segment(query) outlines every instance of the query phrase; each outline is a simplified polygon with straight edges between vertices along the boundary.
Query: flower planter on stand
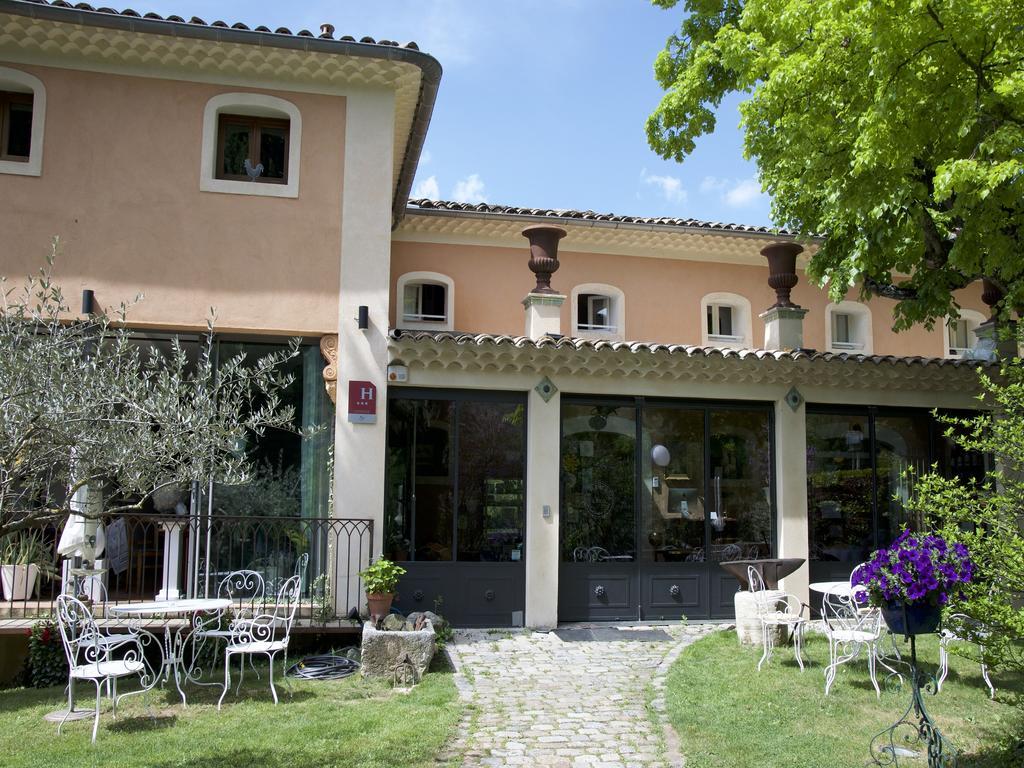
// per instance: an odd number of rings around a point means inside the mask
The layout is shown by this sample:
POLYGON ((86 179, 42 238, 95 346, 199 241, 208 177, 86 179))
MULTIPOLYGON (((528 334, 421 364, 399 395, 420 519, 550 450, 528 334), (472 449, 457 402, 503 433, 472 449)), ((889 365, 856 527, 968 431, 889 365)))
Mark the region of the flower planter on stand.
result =
POLYGON ((896 635, 902 635, 906 637, 912 637, 916 635, 931 634, 937 631, 941 620, 941 606, 928 604, 909 604, 897 601, 893 601, 881 607, 882 616, 890 630, 896 635))

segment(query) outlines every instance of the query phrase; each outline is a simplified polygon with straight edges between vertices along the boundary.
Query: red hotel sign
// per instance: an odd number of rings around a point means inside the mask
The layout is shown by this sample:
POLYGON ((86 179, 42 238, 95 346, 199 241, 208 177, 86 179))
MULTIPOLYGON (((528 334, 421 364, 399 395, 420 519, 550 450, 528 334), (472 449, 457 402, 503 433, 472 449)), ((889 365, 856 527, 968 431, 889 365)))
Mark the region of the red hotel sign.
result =
POLYGON ((357 381, 353 380, 349 382, 348 399, 348 421, 355 423, 376 423, 377 398, 377 388, 371 381, 357 381))

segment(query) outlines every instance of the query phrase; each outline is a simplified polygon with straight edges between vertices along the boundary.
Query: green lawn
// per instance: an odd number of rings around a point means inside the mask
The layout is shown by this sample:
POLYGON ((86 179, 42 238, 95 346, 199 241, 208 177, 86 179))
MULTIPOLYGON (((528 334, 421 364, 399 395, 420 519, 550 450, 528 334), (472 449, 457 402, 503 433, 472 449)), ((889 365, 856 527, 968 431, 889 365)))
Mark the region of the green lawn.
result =
POLYGON ((334 682, 295 681, 292 699, 278 683, 281 705, 273 706, 263 667, 261 682, 249 671, 238 699, 231 690, 220 713, 215 708, 220 689, 189 687, 189 707, 182 708, 179 697, 161 689, 124 700, 115 721, 106 706, 95 746, 90 743, 92 720, 66 724, 58 737, 55 724, 43 721, 43 715, 61 705, 61 689, 17 689, 0 691, 0 762, 5 768, 103 766, 194 766, 198 768, 326 768, 333 766, 359 768, 430 765, 454 729, 462 711, 450 671, 435 669, 410 693, 393 692, 387 684, 367 682, 357 676, 334 682))
MULTIPOLYGON (((668 716, 679 735, 688 768, 739 768, 745 766, 786 766, 790 768, 839 768, 864 766, 868 761, 868 746, 872 737, 899 717, 909 702, 909 692, 883 689, 881 701, 877 701, 863 660, 841 666, 829 697, 824 696, 824 668, 828 661, 828 643, 823 635, 809 633, 804 654, 806 670, 800 673, 789 647, 777 649, 773 660, 758 673, 756 667, 762 649, 739 646, 734 630, 711 635, 686 649, 671 669, 667 683, 668 716)), ((1006 744, 1024 738, 1023 679, 1005 674, 992 674, 997 700, 991 701, 981 679, 979 665, 953 656, 950 673, 939 696, 926 696, 926 705, 943 732, 963 751, 958 768, 1022 766, 1022 752, 1010 756, 1006 744)), ((934 637, 919 640, 918 659, 933 670, 938 658, 937 642, 934 637)), ((923 760, 904 761, 908 766, 923 765, 923 760)))

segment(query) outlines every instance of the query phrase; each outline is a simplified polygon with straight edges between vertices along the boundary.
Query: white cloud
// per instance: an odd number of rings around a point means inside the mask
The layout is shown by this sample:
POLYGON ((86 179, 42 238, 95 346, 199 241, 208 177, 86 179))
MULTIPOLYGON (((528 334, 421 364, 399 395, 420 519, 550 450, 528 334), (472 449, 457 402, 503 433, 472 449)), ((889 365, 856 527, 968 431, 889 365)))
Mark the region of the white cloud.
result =
POLYGON ((649 174, 645 167, 641 172, 641 177, 644 183, 657 187, 668 202, 680 204, 686 202, 687 198, 687 191, 683 188, 681 179, 677 177, 666 175, 659 175, 649 174))
POLYGON ((478 174, 474 173, 458 181, 453 188, 452 196, 452 200, 457 202, 472 203, 484 203, 488 202, 484 183, 478 174))
POLYGON ((430 151, 425 149, 421 152, 418 164, 423 165, 429 164, 432 160, 432 155, 430 151))
POLYGON ((440 192, 438 183, 435 175, 432 175, 416 183, 411 195, 412 199, 422 198, 426 198, 434 200, 440 199, 440 192))
POLYGON ((701 181, 700 192, 706 195, 717 195, 721 202, 730 208, 745 208, 767 199, 761 190, 761 186, 755 178, 735 179, 707 176, 701 181))

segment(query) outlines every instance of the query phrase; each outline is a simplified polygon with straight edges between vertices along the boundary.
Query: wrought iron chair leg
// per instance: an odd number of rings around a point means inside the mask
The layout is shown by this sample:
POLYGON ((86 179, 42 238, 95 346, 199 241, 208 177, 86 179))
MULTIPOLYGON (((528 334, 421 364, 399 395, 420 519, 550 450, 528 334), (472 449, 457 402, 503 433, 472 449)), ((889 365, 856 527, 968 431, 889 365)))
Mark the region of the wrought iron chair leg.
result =
POLYGON ((277 694, 273 679, 273 669, 275 652, 268 654, 269 664, 269 677, 270 687, 273 697, 275 705, 279 703, 277 694))
MULTIPOLYGON (((981 662, 981 675, 983 680, 989 689, 990 691, 990 698, 995 699, 995 688, 989 677, 989 672, 986 664, 983 659, 981 662)), ((979 646, 982 654, 984 654, 984 646, 979 646)))
POLYGON ((102 684, 98 678, 93 681, 96 686, 96 696, 95 705, 96 709, 94 719, 91 742, 95 743, 97 737, 100 714, 102 684))
POLYGON ((877 680, 876 669, 876 656, 874 647, 870 648, 867 655, 868 659, 869 675, 872 683, 876 691, 876 698, 880 699, 880 688, 877 680))
POLYGON ((240 675, 238 684, 236 688, 236 696, 239 695, 242 685, 244 681, 245 665, 245 653, 240 653, 240 675))
POLYGON ((796 624, 793 629, 794 648, 796 658, 800 671, 804 672, 804 666, 801 655, 802 636, 803 626, 802 624, 796 624))
POLYGON ((948 674, 949 669, 948 662, 948 649, 947 651, 948 638, 942 637, 939 644, 939 667, 940 673, 936 682, 936 693, 941 692, 942 686, 948 674))
POLYGON ((830 689, 835 680, 838 663, 837 662, 837 649, 835 641, 830 639, 830 662, 825 671, 826 680, 825 691, 825 696, 829 695, 830 689))
POLYGON ((230 686, 230 652, 229 654, 225 648, 224 667, 224 687, 221 695, 218 701, 217 709, 220 710, 224 698, 230 686))

